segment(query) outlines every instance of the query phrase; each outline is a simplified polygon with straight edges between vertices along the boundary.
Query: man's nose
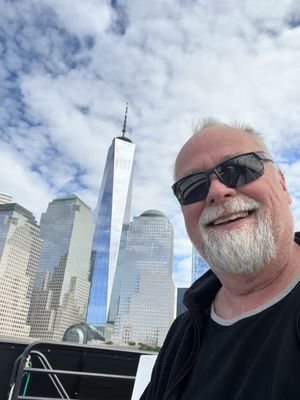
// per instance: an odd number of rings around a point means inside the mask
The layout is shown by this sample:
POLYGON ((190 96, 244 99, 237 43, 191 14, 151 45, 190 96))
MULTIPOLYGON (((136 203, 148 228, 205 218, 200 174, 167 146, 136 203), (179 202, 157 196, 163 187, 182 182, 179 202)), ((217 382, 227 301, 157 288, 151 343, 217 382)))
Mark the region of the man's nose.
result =
POLYGON ((219 179, 216 175, 211 175, 210 180, 210 185, 208 193, 206 200, 206 203, 210 205, 212 204, 216 204, 221 203, 223 202, 225 198, 231 197, 236 195, 236 190, 237 189, 228 187, 222 182, 219 179))

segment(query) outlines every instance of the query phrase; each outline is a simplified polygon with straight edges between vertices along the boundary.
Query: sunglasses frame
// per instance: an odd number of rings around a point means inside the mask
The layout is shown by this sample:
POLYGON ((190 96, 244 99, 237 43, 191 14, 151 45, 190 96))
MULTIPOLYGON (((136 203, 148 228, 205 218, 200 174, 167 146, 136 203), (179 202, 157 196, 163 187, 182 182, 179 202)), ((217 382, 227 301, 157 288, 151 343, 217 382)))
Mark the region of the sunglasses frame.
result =
POLYGON ((173 184, 172 187, 173 192, 176 197, 181 205, 186 205, 195 203, 204 200, 207 196, 209 189, 210 183, 209 178, 211 174, 215 174, 222 183, 229 187, 239 187, 243 186, 247 184, 236 186, 229 186, 225 183, 223 179, 219 174, 217 170, 219 168, 230 161, 240 157, 250 155, 254 155, 258 160, 262 162, 262 169, 259 176, 248 184, 254 181, 260 177, 264 174, 264 168, 263 161, 268 161, 273 162, 272 158, 267 152, 261 151, 257 151, 255 152, 251 152, 240 154, 223 161, 215 166, 207 170, 195 172, 191 174, 185 176, 180 179, 173 184), (180 188, 181 183, 194 176, 200 175, 198 174, 202 174, 204 178, 205 177, 207 185, 207 191, 206 195, 202 198, 198 200, 190 202, 186 202, 182 197, 182 192, 180 188))

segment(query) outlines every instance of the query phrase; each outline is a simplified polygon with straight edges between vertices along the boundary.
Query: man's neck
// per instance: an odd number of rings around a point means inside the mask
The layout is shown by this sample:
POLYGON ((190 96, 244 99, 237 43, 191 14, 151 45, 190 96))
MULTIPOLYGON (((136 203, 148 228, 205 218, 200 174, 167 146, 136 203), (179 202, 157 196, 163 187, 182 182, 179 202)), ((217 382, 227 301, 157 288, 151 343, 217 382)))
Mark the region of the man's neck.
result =
POLYGON ((285 254, 264 267, 260 273, 254 276, 246 275, 227 274, 223 272, 216 272, 223 286, 216 295, 214 302, 215 311, 218 316, 224 319, 231 319, 265 304, 268 301, 275 297, 289 285, 296 277, 300 275, 300 247, 294 243, 289 257, 285 254))

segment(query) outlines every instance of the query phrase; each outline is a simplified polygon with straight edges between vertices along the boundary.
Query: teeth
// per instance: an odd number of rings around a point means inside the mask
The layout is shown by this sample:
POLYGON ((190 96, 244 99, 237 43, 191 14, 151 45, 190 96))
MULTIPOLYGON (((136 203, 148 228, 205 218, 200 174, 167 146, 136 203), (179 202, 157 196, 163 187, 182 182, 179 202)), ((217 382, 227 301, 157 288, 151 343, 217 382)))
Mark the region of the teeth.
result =
POLYGON ((248 211, 244 211, 246 212, 241 212, 222 217, 219 218, 214 221, 213 220, 213 225, 215 226, 225 222, 234 220, 238 218, 248 217, 249 213, 248 211))

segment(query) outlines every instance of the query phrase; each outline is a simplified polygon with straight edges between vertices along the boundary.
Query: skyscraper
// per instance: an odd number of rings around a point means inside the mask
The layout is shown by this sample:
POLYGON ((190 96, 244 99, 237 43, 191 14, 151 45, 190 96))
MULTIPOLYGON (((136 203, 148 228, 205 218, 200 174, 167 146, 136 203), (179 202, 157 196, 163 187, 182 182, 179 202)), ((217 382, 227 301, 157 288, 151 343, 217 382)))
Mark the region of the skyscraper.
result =
POLYGON ((186 308, 184 304, 183 305, 183 300, 186 290, 187 292, 188 287, 178 287, 177 290, 177 297, 176 316, 180 315, 180 314, 186 310, 186 308))
POLYGON ((145 211, 140 217, 135 217, 130 225, 120 257, 118 264, 117 277, 116 282, 120 289, 115 291, 112 305, 119 305, 111 309, 117 311, 116 315, 111 315, 110 319, 115 322, 113 341, 118 344, 127 344, 131 342, 141 342, 152 346, 161 345, 174 318, 175 287, 172 277, 173 251, 173 229, 171 224, 164 214, 156 210, 145 211))
POLYGON ((199 254, 193 245, 192 252, 192 283, 202 275, 209 269, 209 265, 207 263, 199 254))
POLYGON ((110 301, 119 251, 122 233, 129 223, 130 217, 131 198, 132 190, 132 172, 135 147, 131 140, 125 137, 126 114, 123 129, 123 136, 114 138, 108 152, 97 207, 95 221, 96 227, 93 241, 92 252, 91 286, 87 318, 87 322, 96 326, 100 326, 106 323, 108 308, 110 301))
POLYGON ((0 205, 0 291, 1 295, 0 302, 0 337, 5 338, 28 338, 30 329, 27 320, 34 279, 41 251, 42 241, 40 238, 40 230, 32 213, 15 203, 6 204, 0 205))
POLYGON ((93 217, 90 208, 86 205, 75 195, 72 195, 57 199, 49 203, 46 213, 42 214, 40 226, 41 230, 41 237, 44 241, 40 260, 34 286, 28 321, 31 326, 30 336, 35 338, 54 339, 58 340, 62 339, 65 330, 71 325, 85 320, 90 286, 89 279, 91 246, 94 229, 93 217))

